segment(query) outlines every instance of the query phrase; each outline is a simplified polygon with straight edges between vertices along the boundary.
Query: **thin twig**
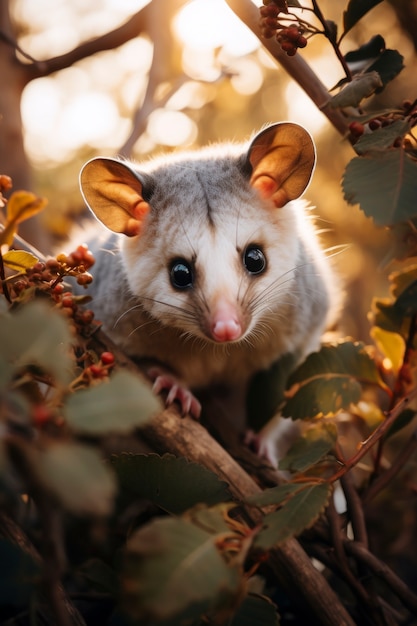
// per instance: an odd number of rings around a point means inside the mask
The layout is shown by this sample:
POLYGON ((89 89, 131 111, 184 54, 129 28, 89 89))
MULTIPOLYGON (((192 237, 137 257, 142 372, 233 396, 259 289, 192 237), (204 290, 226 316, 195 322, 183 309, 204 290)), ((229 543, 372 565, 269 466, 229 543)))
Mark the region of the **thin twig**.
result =
POLYGON ((414 454, 417 449, 417 432, 416 430, 408 441, 405 447, 386 471, 385 471, 376 479, 372 483, 363 496, 363 501, 367 503, 371 501, 405 466, 409 458, 414 454))
POLYGON ((345 548, 351 555, 360 560, 377 576, 383 580, 387 585, 413 614, 417 616, 417 597, 401 579, 384 563, 367 550, 363 545, 358 542, 348 540, 345 543, 345 548))
POLYGON ((346 499, 348 512, 352 527, 355 539, 360 542, 366 547, 368 547, 368 539, 364 514, 361 500, 353 484, 351 475, 348 473, 341 477, 340 483, 346 499))

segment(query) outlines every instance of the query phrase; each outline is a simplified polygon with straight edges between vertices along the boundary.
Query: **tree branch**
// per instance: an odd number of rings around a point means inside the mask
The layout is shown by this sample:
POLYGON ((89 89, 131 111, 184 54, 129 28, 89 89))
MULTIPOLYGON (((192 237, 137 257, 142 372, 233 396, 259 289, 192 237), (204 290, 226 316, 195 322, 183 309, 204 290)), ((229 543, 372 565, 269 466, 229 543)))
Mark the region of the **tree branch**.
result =
POLYGON ((228 5, 236 15, 240 18, 257 37, 274 58, 299 85, 328 119, 337 130, 344 136, 348 131, 348 122, 341 112, 335 109, 330 106, 330 97, 327 89, 303 58, 298 54, 292 57, 288 57, 281 49, 274 39, 263 39, 259 25, 259 13, 257 7, 249 0, 225 0, 228 5))

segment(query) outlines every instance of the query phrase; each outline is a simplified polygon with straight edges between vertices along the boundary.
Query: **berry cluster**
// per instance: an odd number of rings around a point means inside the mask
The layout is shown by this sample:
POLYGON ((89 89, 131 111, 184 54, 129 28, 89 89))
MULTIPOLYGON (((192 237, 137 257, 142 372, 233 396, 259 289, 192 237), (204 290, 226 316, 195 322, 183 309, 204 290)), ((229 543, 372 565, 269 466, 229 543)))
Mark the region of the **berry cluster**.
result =
POLYGON ((0 175, 0 207, 4 207, 7 203, 7 199, 3 196, 3 192, 5 192, 9 191, 12 187, 12 180, 9 176, 5 175, 0 175))
POLYGON ((91 275, 87 270, 94 264, 95 260, 93 255, 86 245, 80 245, 76 250, 69 255, 60 254, 56 258, 52 258, 45 261, 39 261, 25 271, 8 280, 8 289, 12 299, 19 298, 24 291, 30 288, 46 292, 50 290, 54 293, 54 289, 63 289, 62 281, 67 276, 75 277, 79 285, 86 286, 91 283, 93 279, 91 275))
POLYGON ((288 14, 287 2, 268 1, 259 9, 261 14, 260 25, 263 37, 268 38, 275 37, 281 48, 288 56, 294 56, 299 48, 304 48, 307 44, 307 40, 304 34, 304 30, 299 24, 295 23, 289 25, 283 24, 278 21, 278 17, 280 13, 284 13, 288 14))
MULTIPOLYGON (((417 104, 406 99, 401 106, 402 111, 397 111, 377 116, 363 123, 357 120, 352 121, 349 125, 349 130, 353 140, 357 140, 365 133, 373 132, 391 125, 397 120, 409 119, 411 128, 417 123, 417 104)), ((403 146, 406 148, 410 146, 409 139, 399 135, 393 142, 393 147, 398 147, 403 146)))

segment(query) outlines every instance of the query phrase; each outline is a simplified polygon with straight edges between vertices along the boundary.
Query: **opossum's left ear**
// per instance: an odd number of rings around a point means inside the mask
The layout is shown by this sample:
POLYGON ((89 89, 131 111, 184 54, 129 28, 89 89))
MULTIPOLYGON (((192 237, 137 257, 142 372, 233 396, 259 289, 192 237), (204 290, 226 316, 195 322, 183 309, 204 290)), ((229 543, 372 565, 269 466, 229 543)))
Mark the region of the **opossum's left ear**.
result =
POLYGON ((144 220, 150 209, 150 205, 143 199, 143 186, 138 173, 126 164, 115 159, 101 157, 97 157, 86 163, 80 172, 80 185, 83 196, 88 206, 98 219, 108 228, 114 232, 122 233, 130 237, 139 235, 142 229, 144 220))
POLYGON ((302 195, 309 183, 314 169, 316 157, 314 143, 309 133, 302 127, 294 123, 284 122, 270 126, 262 131, 253 139, 247 154, 247 159, 251 168, 251 174, 250 183, 260 194, 263 198, 272 200, 276 207, 281 207, 291 200, 295 199, 302 195))

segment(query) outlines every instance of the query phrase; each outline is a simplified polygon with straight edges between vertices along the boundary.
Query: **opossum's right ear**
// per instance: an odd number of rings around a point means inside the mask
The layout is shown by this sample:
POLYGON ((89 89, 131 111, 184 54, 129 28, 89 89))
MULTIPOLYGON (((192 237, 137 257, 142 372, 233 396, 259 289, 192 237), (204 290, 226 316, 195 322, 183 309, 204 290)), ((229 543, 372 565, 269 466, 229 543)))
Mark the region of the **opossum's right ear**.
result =
POLYGON ((129 166, 115 159, 98 157, 91 160, 85 164, 80 173, 80 185, 83 196, 87 204, 94 214, 106 227, 115 232, 124 234, 130 237, 140 234, 144 220, 150 209, 150 205, 143 199, 142 190, 142 184, 137 175, 129 166))

